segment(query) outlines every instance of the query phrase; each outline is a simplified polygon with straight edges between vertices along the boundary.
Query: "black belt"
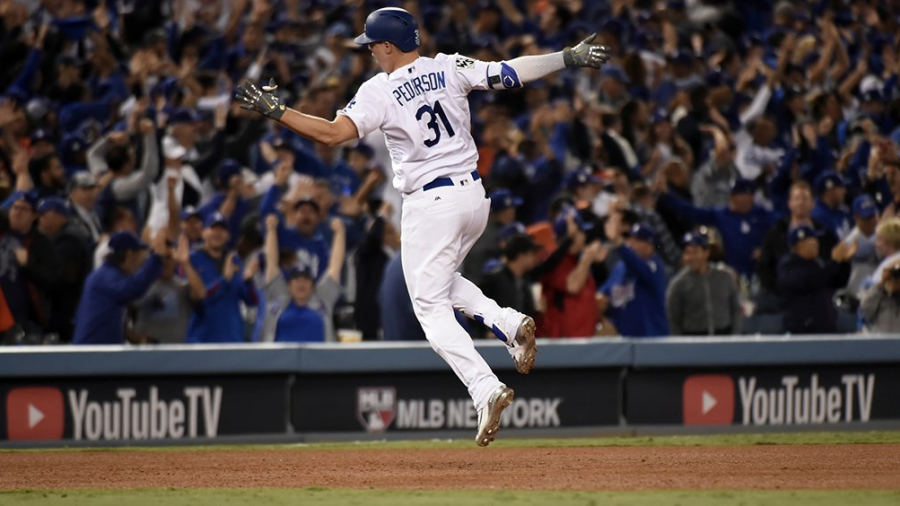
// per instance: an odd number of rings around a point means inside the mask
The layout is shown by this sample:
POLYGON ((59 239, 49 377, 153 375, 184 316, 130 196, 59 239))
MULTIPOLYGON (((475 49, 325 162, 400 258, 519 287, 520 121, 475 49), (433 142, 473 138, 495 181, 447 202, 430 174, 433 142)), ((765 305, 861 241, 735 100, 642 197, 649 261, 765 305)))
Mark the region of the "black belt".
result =
MULTIPOLYGON (((423 187, 423 191, 428 191, 437 188, 447 186, 453 186, 454 184, 452 177, 438 177, 431 182, 427 184, 423 187)), ((480 179, 480 176, 477 170, 473 170, 471 173, 472 179, 476 181, 480 179)))

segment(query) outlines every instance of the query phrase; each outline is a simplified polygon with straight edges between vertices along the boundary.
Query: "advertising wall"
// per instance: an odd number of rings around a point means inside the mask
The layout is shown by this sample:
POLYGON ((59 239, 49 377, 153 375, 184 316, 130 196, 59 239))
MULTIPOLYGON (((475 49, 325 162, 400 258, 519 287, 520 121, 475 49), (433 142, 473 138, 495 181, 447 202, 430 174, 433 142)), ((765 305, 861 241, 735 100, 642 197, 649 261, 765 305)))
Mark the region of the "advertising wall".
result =
POLYGON ((287 430, 287 376, 258 376, 224 377, 142 378, 117 378, 33 380, 0 383, 0 397, 6 401, 0 406, 0 419, 5 421, 0 430, 0 440, 21 441, 72 440, 77 441, 134 441, 168 439, 210 439, 225 435, 262 434, 284 434, 287 430))
POLYGON ((658 370, 640 370, 629 372, 625 382, 625 416, 629 424, 648 425, 727 425, 762 426, 830 424, 900 419, 900 401, 896 393, 900 390, 900 367, 884 365, 855 365, 835 367, 828 366, 731 368, 658 370))
MULTIPOLYGON (((449 437, 476 430, 477 415, 465 387, 426 343, 287 345, 272 343, 265 345, 122 347, 19 347, 0 349, 0 446, 26 446, 33 442, 140 444, 155 441, 221 441, 225 437, 291 441, 381 437, 385 432, 401 437, 446 431, 449 437)), ((878 422, 880 428, 900 421, 900 336, 809 337, 736 338, 576 339, 541 342, 538 366, 528 377, 517 374, 504 347, 479 343, 479 350, 500 379, 516 390, 515 402, 503 413, 502 427, 565 434, 568 429, 626 427, 652 432, 653 427, 745 427, 813 427, 817 429, 878 422)))
MULTIPOLYGON (((368 432, 475 429, 477 425, 477 414, 466 390, 450 371, 418 373, 354 374, 329 377, 318 375, 297 376, 292 395, 292 423, 297 432, 368 432)), ((525 428, 556 428, 617 425, 620 402, 620 372, 616 369, 551 369, 538 371, 528 376, 501 376, 516 393, 513 405, 504 412, 502 427, 525 428)))

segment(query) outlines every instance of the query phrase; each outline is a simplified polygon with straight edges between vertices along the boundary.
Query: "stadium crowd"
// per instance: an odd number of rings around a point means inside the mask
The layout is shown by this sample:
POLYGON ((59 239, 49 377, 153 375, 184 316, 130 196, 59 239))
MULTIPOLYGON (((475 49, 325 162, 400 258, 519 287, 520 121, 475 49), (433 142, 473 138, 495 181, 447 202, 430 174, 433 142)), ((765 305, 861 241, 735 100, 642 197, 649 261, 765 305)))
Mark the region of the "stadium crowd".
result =
POLYGON ((665 0, 430 0, 398 2, 359 0, 0 0, 0 339, 5 344, 387 340, 424 339, 412 312, 398 261, 400 197, 390 184, 391 164, 380 133, 338 148, 313 143, 239 106, 232 100, 236 82, 277 80, 282 101, 301 111, 331 119, 377 69, 367 48, 352 44, 368 12, 386 5, 403 6, 422 20, 422 54, 457 53, 491 61, 561 50, 595 31, 615 56, 600 72, 563 72, 519 90, 471 94, 472 132, 479 146, 478 169, 490 189, 492 212, 487 229, 461 270, 499 303, 537 316, 539 337, 641 336, 900 331, 900 43, 900 0, 665 0))

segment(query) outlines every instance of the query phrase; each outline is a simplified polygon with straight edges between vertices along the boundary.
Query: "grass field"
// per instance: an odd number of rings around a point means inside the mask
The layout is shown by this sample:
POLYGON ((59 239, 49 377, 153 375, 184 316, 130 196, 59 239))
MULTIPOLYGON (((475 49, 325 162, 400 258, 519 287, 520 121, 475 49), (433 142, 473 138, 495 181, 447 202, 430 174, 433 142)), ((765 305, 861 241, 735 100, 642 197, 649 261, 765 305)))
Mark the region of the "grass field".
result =
MULTIPOLYGON (((80 488, 0 490, 0 506, 41 505, 177 506, 214 505, 314 505, 337 504, 376 506, 450 505, 459 506, 546 504, 557 506, 582 505, 661 506, 762 505, 859 506, 900 505, 900 469, 896 469, 896 486, 888 486, 891 490, 848 489, 834 490, 801 489, 797 490, 646 490, 623 491, 495 490, 503 484, 492 483, 483 490, 398 490, 374 487, 358 488, 314 487, 292 488, 244 488, 244 484, 221 483, 241 488, 117 488, 112 475, 109 488, 80 488)), ((704 436, 547 439, 509 439, 496 441, 488 451, 520 451, 527 449, 657 447, 799 445, 900 445, 900 432, 842 432, 704 436)), ((216 452, 252 451, 279 452, 330 451, 352 453, 356 451, 378 450, 405 451, 464 451, 472 449, 472 442, 465 440, 295 445, 170 447, 45 450, 0 450, 0 474, 17 472, 8 466, 10 457, 16 454, 79 453, 125 455, 166 452, 199 452, 213 459, 216 452)))

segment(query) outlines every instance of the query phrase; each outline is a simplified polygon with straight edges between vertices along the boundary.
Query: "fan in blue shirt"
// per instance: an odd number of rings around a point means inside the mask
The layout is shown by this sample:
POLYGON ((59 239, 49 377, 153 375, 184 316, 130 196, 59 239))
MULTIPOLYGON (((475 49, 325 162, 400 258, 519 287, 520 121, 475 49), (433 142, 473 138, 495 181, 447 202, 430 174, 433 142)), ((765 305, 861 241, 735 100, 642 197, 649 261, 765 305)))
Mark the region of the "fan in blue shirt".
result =
POLYGON ((311 271, 307 268, 293 267, 284 274, 292 300, 285 308, 277 320, 275 342, 325 342, 325 328, 322 315, 307 305, 314 292, 315 284, 311 271))
POLYGON ((275 174, 275 183, 266 194, 261 203, 260 213, 262 229, 266 230, 263 218, 274 213, 280 220, 277 230, 279 248, 296 252, 297 262, 300 266, 310 268, 316 278, 319 279, 325 271, 329 262, 329 247, 327 241, 318 230, 321 219, 321 209, 318 203, 310 198, 301 198, 285 209, 285 213, 289 219, 278 210, 278 204, 287 189, 288 178, 292 171, 290 167, 283 166, 276 169, 275 174), (285 221, 293 223, 292 227, 286 226, 285 221))
POLYGON ((110 252, 103 265, 88 276, 76 315, 73 344, 125 344, 125 312, 127 305, 143 296, 160 275, 162 268, 162 256, 168 254, 164 231, 160 231, 153 242, 153 250, 148 257, 144 256, 147 245, 141 242, 133 232, 118 232, 112 235, 108 244, 110 252))
POLYGON ((815 206, 811 214, 812 218, 833 232, 842 240, 846 238, 852 230, 854 223, 849 209, 844 203, 847 192, 845 182, 840 175, 832 171, 826 171, 819 175, 815 182, 815 188, 818 195, 815 206))
POLYGON ((250 306, 256 306, 258 299, 256 290, 252 282, 252 271, 242 272, 242 267, 239 257, 233 252, 227 253, 226 247, 230 239, 229 220, 219 212, 215 212, 206 219, 204 231, 204 246, 190 255, 190 263, 205 286, 205 296, 197 305, 188 327, 187 343, 223 343, 244 341, 244 323, 241 317, 240 308, 241 301, 250 306))
MULTIPOLYGON (((773 213, 754 203, 754 182, 744 179, 738 179, 733 184, 728 207, 699 208, 666 191, 660 196, 659 203, 694 224, 715 226, 721 234, 727 263, 741 275, 748 279, 752 278, 755 271, 756 258, 766 234, 777 219, 773 213)), ((665 188, 665 181, 660 177, 654 185, 665 188)))
POLYGON ((228 247, 233 247, 240 232, 240 225, 249 211, 249 207, 242 194, 242 166, 233 159, 226 159, 221 164, 216 178, 218 191, 209 201, 197 211, 204 219, 215 212, 220 212, 227 218, 231 239, 228 247))
POLYGON ((600 290, 604 297, 600 303, 608 302, 610 318, 621 336, 629 337, 653 337, 666 336, 670 334, 665 308, 666 276, 663 263, 655 252, 657 234, 652 228, 642 222, 633 226, 626 244, 617 248, 620 258, 607 281, 600 290))

